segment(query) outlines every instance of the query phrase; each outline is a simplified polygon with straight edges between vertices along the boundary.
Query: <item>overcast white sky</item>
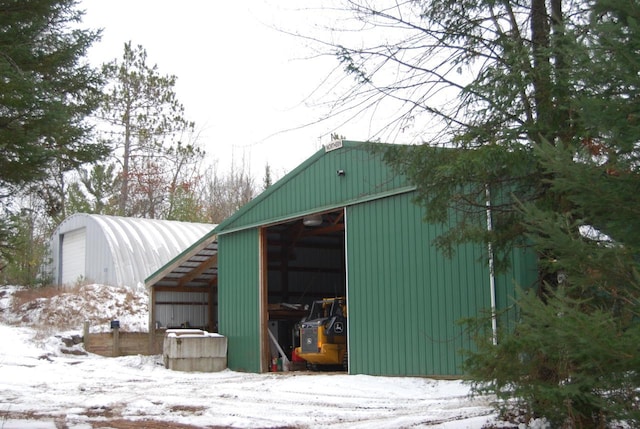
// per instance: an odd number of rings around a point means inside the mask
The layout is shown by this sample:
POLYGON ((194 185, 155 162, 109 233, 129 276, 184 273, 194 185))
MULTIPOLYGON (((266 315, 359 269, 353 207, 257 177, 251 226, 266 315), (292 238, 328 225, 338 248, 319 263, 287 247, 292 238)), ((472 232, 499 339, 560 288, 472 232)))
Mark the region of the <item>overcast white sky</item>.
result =
POLYGON ((332 13, 315 10, 292 12, 301 5, 309 9, 318 1, 272 0, 219 1, 201 0, 82 0, 80 7, 86 11, 83 22, 86 28, 103 28, 103 38, 90 52, 90 60, 97 64, 122 57, 124 43, 130 40, 135 45, 142 45, 147 51, 149 65, 157 64, 160 74, 173 74, 177 76, 176 94, 186 109, 187 117, 196 122, 202 146, 223 167, 246 158, 250 163, 252 175, 259 180, 263 177, 265 164, 269 162, 276 177, 280 177, 306 159, 330 140, 330 134, 336 131, 352 140, 366 140, 368 131, 354 126, 337 125, 338 121, 289 131, 316 120, 327 112, 308 105, 307 97, 338 64, 336 59, 329 57, 310 59, 313 54, 303 39, 277 32, 273 27, 307 30, 312 29, 320 15, 332 13))

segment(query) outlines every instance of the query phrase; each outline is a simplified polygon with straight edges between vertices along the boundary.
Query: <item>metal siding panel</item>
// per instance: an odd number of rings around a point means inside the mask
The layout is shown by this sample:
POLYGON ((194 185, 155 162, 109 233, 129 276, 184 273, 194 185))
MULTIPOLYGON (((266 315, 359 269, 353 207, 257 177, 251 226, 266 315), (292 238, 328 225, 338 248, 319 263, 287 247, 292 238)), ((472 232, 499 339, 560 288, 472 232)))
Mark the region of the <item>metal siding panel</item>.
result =
MULTIPOLYGON (((400 276, 402 284, 415 285, 411 287, 400 297, 402 301, 401 310, 403 314, 415 314, 417 317, 404 321, 404 342, 410 342, 414 339, 419 337, 418 320, 420 310, 417 304, 417 292, 420 287, 416 277, 416 270, 408 269, 403 269, 400 276)), ((401 353, 401 358, 399 372, 402 372, 403 368, 421 368, 420 361, 420 351, 424 348, 418 348, 412 353, 401 353)), ((411 249, 407 246, 401 246, 401 252, 398 256, 409 266, 415 265, 415 249, 411 249)), ((402 229, 402 236, 411 236, 415 233, 414 222, 405 221, 397 227, 402 229)), ((402 218, 406 220, 410 215, 407 211, 410 207, 404 206, 397 207, 404 212, 402 218)), ((405 346, 403 342, 399 347, 405 346)))
POLYGON ((461 246, 453 259, 447 259, 430 243, 442 231, 441 227, 422 223, 422 209, 411 203, 411 195, 401 195, 351 207, 349 212, 348 239, 351 372, 381 375, 457 375, 461 373, 460 365, 462 361, 459 350, 470 345, 457 320, 477 313, 482 308, 488 307, 488 271, 477 261, 482 251, 476 246, 461 246), (476 289, 487 290, 478 300, 476 289))
MULTIPOLYGON (((428 299, 427 278, 421 271, 409 269, 412 274, 410 278, 410 283, 416 285, 413 289, 414 296, 411 314, 416 318, 413 324, 414 332, 413 339, 425 338, 427 330, 430 326, 426 304, 428 299)), ((412 249, 407 248, 407 252, 414 257, 408 259, 409 266, 419 266, 424 264, 424 261, 429 261, 430 246, 422 245, 416 246, 412 249)), ((414 355, 419 358, 412 362, 413 366, 424 371, 433 360, 430 350, 425 347, 418 347, 414 355)), ((421 221, 415 219, 406 223, 410 225, 408 231, 409 236, 417 237, 420 232, 421 221)))
MULTIPOLYGON (((393 335, 397 314, 392 307, 394 300, 393 294, 397 292, 391 279, 392 269, 380 271, 377 276, 381 281, 379 287, 379 296, 383 297, 382 303, 386 304, 384 311, 378 314, 384 314, 385 323, 379 324, 378 330, 381 334, 380 355, 380 360, 377 364, 377 370, 381 373, 392 373, 391 368, 393 364, 392 360, 394 347, 391 343, 398 337, 393 335)), ((384 221, 384 219, 390 220, 385 209, 389 209, 387 204, 381 204, 378 210, 376 221, 378 233, 381 239, 381 243, 375 249, 374 256, 377 267, 389 265, 390 261, 390 249, 395 246, 389 246, 392 237, 389 237, 388 229, 389 223, 384 221)))
POLYGON ((156 307, 156 321, 160 323, 160 326, 172 328, 183 327, 205 327, 210 330, 211 328, 206 326, 208 318, 207 305, 198 306, 190 305, 181 305, 177 304, 171 305, 158 304, 156 307))
MULTIPOLYGON (((348 287, 349 332, 350 374, 377 374, 380 370, 373 367, 383 358, 379 342, 383 332, 375 332, 374 320, 372 316, 374 312, 372 295, 376 292, 370 289, 375 285, 373 280, 374 270, 367 270, 362 268, 368 266, 375 266, 372 249, 380 247, 380 235, 372 232, 375 219, 369 218, 369 222, 364 222, 364 208, 360 206, 348 207, 346 233, 347 249, 348 277, 347 281, 348 287), (365 244, 364 237, 368 237, 365 244)), ((383 312, 380 317, 385 317, 383 312)))
POLYGON ((87 250, 87 256, 89 263, 87 267, 87 276, 97 283, 109 285, 116 285, 116 271, 114 266, 111 247, 110 247, 105 233, 99 224, 94 221, 92 217, 87 215, 83 217, 87 226, 87 243, 89 243, 87 250))
POLYGON ((400 261, 400 265, 395 265, 394 269, 390 270, 385 270, 385 281, 388 292, 387 294, 389 306, 391 312, 390 323, 386 330, 388 337, 392 341, 386 341, 390 346, 387 350, 387 359, 386 361, 389 365, 385 372, 392 374, 400 373, 399 361, 398 359, 401 354, 397 351, 402 350, 400 343, 406 341, 403 320, 403 312, 399 307, 404 290, 405 285, 399 280, 404 267, 399 252, 401 248, 396 241, 398 238, 396 228, 402 225, 393 221, 400 218, 399 207, 393 204, 385 204, 383 201, 383 216, 380 221, 383 227, 384 235, 383 233, 384 241, 393 244, 390 246, 383 246, 384 250, 384 256, 380 262, 384 267, 385 261, 393 261, 392 263, 396 264, 400 261))
POLYGON ((258 236, 257 228, 218 236, 220 250, 218 262, 219 332, 228 338, 228 367, 233 370, 253 372, 260 372, 260 312, 258 236))
POLYGON ((373 154, 363 145, 348 144, 341 149, 321 154, 317 153, 300 166, 280 180, 265 192, 266 198, 257 197, 253 205, 247 205, 247 211, 238 213, 237 217, 232 217, 230 223, 225 225, 219 232, 256 224, 289 218, 293 215, 311 211, 342 206, 347 202, 409 186, 403 177, 396 174, 382 161, 380 154, 373 154), (337 176, 337 169, 344 169, 345 176, 337 176))
POLYGON ((514 305, 515 293, 516 288, 528 289, 534 285, 538 280, 537 265, 537 258, 534 251, 530 249, 516 248, 511 251, 512 271, 502 274, 496 276, 496 304, 499 309, 508 309, 502 314, 499 319, 503 326, 511 330, 514 327, 517 316, 517 311, 514 305))
POLYGON ((179 327, 188 322, 191 327, 205 327, 210 330, 213 328, 205 325, 208 323, 208 307, 207 303, 208 295, 206 292, 187 292, 159 291, 155 294, 156 308, 156 320, 162 327, 179 327), (198 305, 194 303, 203 303, 203 305, 198 305), (189 304, 181 304, 179 303, 191 303, 189 304), (171 304, 162 304, 163 302, 171 304))

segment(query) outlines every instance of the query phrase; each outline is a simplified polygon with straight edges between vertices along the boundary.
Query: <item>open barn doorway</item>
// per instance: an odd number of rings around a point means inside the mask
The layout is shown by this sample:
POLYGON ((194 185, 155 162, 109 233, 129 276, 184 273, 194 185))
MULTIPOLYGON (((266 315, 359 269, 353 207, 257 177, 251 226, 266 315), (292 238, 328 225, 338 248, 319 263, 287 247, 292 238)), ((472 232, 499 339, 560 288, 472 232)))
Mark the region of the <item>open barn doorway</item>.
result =
POLYGON ((263 302, 265 326, 263 337, 265 368, 275 369, 274 364, 283 352, 296 367, 305 366, 304 361, 296 365, 297 360, 293 350, 300 345, 299 323, 308 313, 314 302, 327 298, 343 297, 346 305, 345 217, 343 208, 333 211, 318 213, 262 228, 263 258, 263 302))

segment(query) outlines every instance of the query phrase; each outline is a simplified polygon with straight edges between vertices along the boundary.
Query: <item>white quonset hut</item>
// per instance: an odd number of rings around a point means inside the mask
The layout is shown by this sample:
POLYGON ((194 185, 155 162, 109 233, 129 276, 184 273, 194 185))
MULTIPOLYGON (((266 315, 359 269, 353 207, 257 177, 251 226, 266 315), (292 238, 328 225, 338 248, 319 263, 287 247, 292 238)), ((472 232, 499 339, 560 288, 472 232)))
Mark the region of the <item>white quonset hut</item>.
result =
POLYGON ((74 214, 63 221, 53 233, 50 243, 51 254, 49 270, 53 284, 72 284, 81 281, 117 286, 135 287, 144 283, 145 278, 156 271, 212 230, 216 225, 208 224, 88 214, 74 214))

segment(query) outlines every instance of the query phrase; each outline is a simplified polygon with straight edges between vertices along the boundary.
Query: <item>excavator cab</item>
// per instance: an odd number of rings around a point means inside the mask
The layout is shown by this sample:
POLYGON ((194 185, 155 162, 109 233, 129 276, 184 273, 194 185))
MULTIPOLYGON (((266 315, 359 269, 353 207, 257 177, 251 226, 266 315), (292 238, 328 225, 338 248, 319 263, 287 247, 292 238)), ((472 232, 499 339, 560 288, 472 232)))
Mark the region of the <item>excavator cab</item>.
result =
POLYGON ((346 300, 343 296, 314 301, 307 316, 305 316, 299 324, 300 347, 295 350, 297 356, 305 360, 309 369, 334 368, 348 369, 347 346, 347 323, 346 300))

